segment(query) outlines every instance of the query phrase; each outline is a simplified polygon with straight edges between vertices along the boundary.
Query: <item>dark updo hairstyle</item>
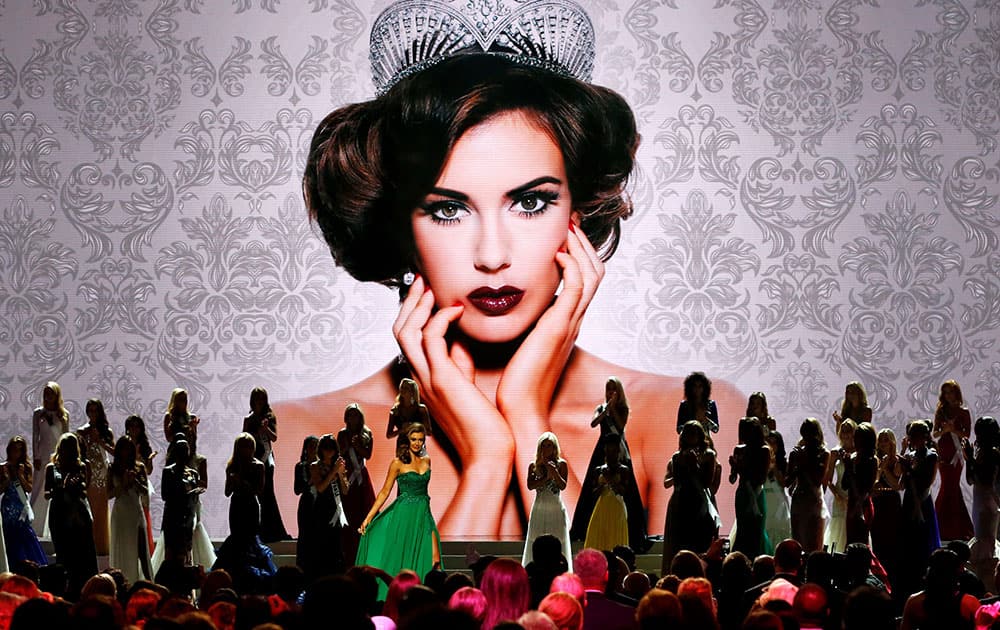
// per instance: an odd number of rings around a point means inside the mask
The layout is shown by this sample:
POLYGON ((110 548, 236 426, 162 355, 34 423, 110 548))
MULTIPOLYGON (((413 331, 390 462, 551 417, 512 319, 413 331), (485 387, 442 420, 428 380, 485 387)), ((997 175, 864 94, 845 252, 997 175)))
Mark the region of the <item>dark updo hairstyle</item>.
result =
POLYGON ((456 142, 469 130, 506 112, 522 112, 561 148, 574 210, 580 214, 582 229, 605 261, 615 252, 620 236, 620 220, 629 217, 633 207, 623 189, 632 170, 639 139, 633 113, 623 98, 613 91, 541 69, 523 66, 500 56, 470 53, 457 55, 402 80, 380 98, 342 107, 330 113, 319 125, 312 140, 303 180, 305 202, 312 219, 317 222, 336 262, 359 281, 371 281, 402 288, 402 275, 414 267, 416 256, 410 216, 437 181, 456 142))

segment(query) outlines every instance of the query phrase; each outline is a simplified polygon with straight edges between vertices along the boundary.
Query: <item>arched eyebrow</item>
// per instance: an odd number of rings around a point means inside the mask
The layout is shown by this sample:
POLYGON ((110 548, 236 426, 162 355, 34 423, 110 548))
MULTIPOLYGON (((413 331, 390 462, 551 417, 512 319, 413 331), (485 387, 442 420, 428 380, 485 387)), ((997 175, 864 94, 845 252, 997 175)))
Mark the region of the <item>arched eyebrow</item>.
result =
MULTIPOLYGON (((525 192, 543 184, 549 183, 562 186, 563 182, 559 179, 552 176, 542 176, 534 179, 510 190, 505 193, 506 198, 514 198, 525 192)), ((435 187, 430 190, 430 194, 433 194, 463 202, 467 202, 469 198, 467 194, 451 189, 435 187)))

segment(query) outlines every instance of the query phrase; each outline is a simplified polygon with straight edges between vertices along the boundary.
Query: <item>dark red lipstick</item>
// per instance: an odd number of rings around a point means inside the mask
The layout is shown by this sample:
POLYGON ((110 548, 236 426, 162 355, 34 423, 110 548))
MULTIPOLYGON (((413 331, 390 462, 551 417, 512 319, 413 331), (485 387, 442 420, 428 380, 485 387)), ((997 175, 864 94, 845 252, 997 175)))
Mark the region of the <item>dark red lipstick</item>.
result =
POLYGON ((511 286, 504 286, 499 288, 481 287, 468 294, 467 298, 472 305, 488 316, 501 316, 513 309, 522 299, 525 291, 511 286))

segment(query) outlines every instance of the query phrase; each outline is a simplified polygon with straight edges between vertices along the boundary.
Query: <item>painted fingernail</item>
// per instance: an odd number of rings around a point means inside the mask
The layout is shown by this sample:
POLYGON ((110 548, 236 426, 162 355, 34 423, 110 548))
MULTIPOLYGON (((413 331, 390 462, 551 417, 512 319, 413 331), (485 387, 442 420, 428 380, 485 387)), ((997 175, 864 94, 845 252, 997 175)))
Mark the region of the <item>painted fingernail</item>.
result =
POLYGON ((576 229, 575 223, 574 223, 572 219, 570 219, 569 222, 569 229, 575 233, 576 229))
POLYGON ((561 253, 567 253, 567 246, 565 243, 560 246, 558 251, 561 253))
POLYGON ((464 304, 460 301, 456 301, 451 305, 454 307, 464 306, 462 305, 464 304))

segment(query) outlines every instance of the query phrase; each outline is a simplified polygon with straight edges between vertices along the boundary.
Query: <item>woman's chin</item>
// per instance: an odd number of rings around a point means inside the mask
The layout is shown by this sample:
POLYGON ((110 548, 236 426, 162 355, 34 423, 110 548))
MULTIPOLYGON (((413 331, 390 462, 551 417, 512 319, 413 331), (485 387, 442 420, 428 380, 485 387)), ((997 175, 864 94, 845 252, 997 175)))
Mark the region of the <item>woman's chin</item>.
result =
POLYGON ((479 316, 471 318, 463 317, 459 322, 459 329, 464 336, 478 344, 506 344, 514 341, 522 337, 528 328, 527 324, 518 317, 511 315, 497 317, 479 316))

